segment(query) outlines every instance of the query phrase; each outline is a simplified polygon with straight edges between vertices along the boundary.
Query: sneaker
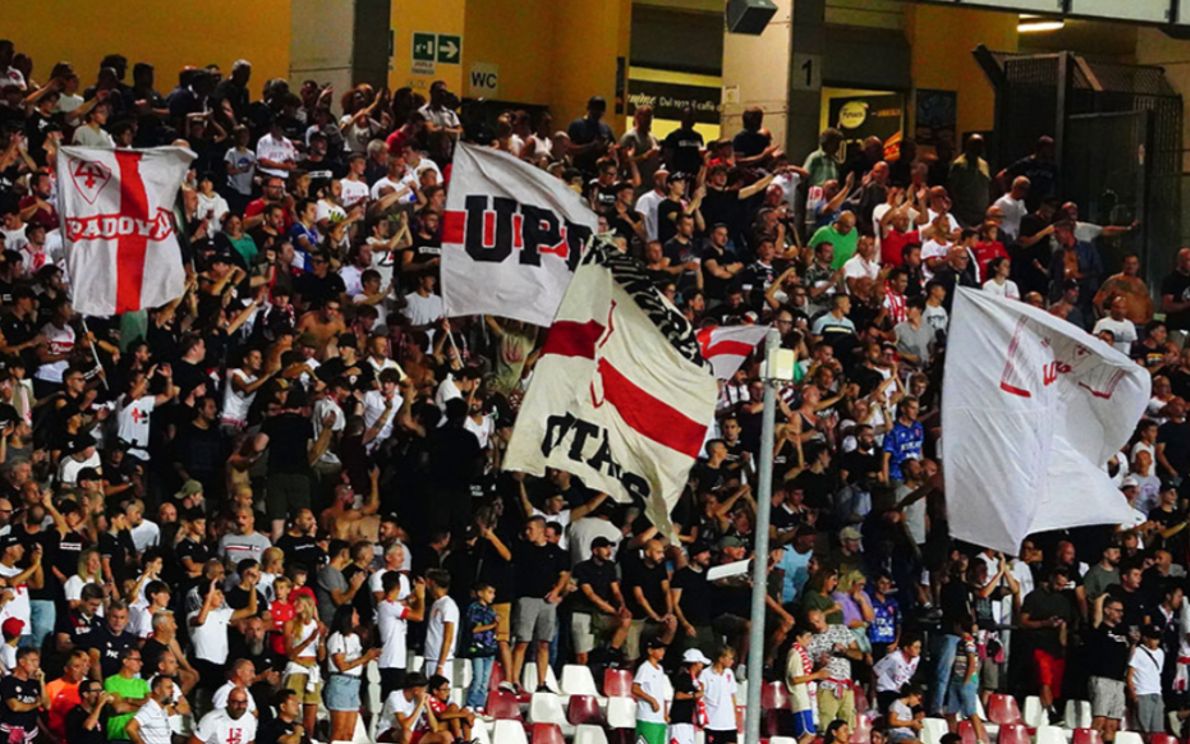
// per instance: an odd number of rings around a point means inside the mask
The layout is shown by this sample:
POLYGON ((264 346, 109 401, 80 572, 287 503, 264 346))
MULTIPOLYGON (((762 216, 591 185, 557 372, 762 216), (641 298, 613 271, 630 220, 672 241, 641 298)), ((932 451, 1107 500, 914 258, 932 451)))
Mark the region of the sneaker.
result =
POLYGON ((1048 717, 1050 725, 1062 725, 1064 717, 1057 709, 1056 706, 1047 710, 1048 717))
POLYGON ((499 683, 497 689, 500 691, 512 693, 516 692, 514 684, 506 680, 499 683))
POLYGON ((542 693, 540 692, 552 692, 546 684, 539 684, 534 692, 542 693))

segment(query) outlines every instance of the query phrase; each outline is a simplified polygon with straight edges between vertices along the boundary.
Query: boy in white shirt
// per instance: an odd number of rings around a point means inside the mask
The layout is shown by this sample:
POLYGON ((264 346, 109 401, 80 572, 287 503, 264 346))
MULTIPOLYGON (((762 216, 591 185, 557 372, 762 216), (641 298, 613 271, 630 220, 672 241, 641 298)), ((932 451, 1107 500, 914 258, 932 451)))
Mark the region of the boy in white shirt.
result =
POLYGON ((1131 697, 1135 700, 1136 706, 1134 723, 1145 735, 1165 732, 1165 720, 1162 689, 1162 670, 1165 658, 1165 652, 1161 645, 1162 631, 1159 626, 1151 624, 1144 627, 1142 634, 1142 643, 1133 649, 1127 672, 1127 687, 1131 697))
POLYGON ((735 653, 731 646, 725 646, 718 652, 713 665, 703 670, 699 677, 699 681, 704 691, 703 701, 706 708, 706 719, 705 730, 707 744, 716 744, 720 742, 732 742, 736 740, 737 726, 735 697, 738 687, 732 668, 735 662, 735 653))
POLYGON ((636 728, 636 741, 640 744, 667 744, 667 716, 665 695, 668 679, 660 664, 666 653, 667 645, 659 638, 654 638, 647 643, 646 657, 635 674, 632 689, 632 697, 637 701, 636 728))
POLYGON ((426 629, 425 644, 425 660, 424 673, 429 677, 440 675, 453 682, 453 664, 459 619, 459 611, 457 605, 449 595, 450 582, 451 578, 448 572, 438 569, 431 569, 426 572, 426 583, 434 600, 430 610, 430 614, 426 629))

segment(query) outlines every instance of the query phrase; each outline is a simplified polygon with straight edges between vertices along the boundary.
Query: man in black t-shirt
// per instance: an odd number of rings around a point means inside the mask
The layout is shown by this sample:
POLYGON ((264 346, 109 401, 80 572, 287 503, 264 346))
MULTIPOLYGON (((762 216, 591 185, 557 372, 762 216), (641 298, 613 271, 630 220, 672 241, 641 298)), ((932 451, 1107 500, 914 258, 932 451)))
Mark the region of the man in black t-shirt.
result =
POLYGON ((520 679, 527 649, 531 643, 536 645, 536 661, 540 691, 546 691, 545 682, 549 656, 549 646, 553 638, 557 607, 570 576, 568 555, 556 545, 546 541, 545 518, 534 516, 525 521, 525 539, 514 545, 512 565, 516 566, 515 579, 515 601, 513 609, 512 634, 516 640, 513 654, 511 679, 516 683, 520 679))
POLYGON ((1088 690, 1092 708, 1092 727, 1101 732, 1107 741, 1112 741, 1116 730, 1124 716, 1126 706, 1125 681, 1130 655, 1129 631, 1124 619, 1126 610, 1124 604, 1109 593, 1099 595, 1092 609, 1091 618, 1092 627, 1084 634, 1084 646, 1080 656, 1087 661, 1088 690))
POLYGON ((85 679, 79 686, 80 703, 67 713, 65 724, 66 735, 65 740, 68 744, 107 744, 106 732, 108 719, 111 715, 112 695, 103 690, 102 683, 94 679, 85 679))
POLYGON ((695 174, 701 169, 704 138, 694 127, 696 114, 691 106, 683 107, 680 120, 680 127, 671 132, 662 143, 662 151, 668 168, 671 173, 695 174))
POLYGON ((121 655, 124 650, 139 646, 137 637, 126 630, 129 618, 129 610, 127 604, 121 600, 113 600, 107 608, 105 622, 84 638, 79 639, 78 646, 89 650, 92 661, 91 677, 104 679, 117 673, 121 667, 121 655))
POLYGON ((302 741, 305 732, 298 718, 301 712, 302 706, 300 699, 295 691, 288 689, 278 691, 272 703, 277 711, 277 716, 270 720, 261 724, 255 740, 255 744, 291 744, 302 741), (282 742, 283 737, 286 741, 282 742))
POLYGON ((585 665, 588 660, 588 655, 597 645, 602 646, 610 633, 609 647, 617 653, 627 638, 631 617, 621 592, 615 564, 612 560, 612 544, 606 537, 598 536, 591 541, 591 558, 576 565, 573 572, 575 582, 579 590, 575 597, 572 625, 574 649, 577 663, 585 665))
POLYGON ((79 606, 58 617, 55 629, 55 647, 58 652, 65 653, 76 647, 88 648, 90 634, 101 627, 102 622, 98 614, 104 598, 104 593, 100 584, 86 584, 81 589, 79 606))
POLYGON ((303 508, 297 511, 290 521, 288 530, 275 544, 284 553, 286 565, 303 565, 312 576, 326 561, 326 555, 315 538, 317 525, 315 517, 311 509, 303 508))
POLYGON ((675 573, 671 584, 674 612, 682 629, 682 643, 689 649, 702 649, 715 646, 717 639, 712 628, 712 597, 711 586, 705 574, 711 563, 712 553, 710 544, 698 542, 689 548, 689 563, 675 573))
POLYGON ((594 96, 589 99, 587 106, 587 115, 570 123, 567 133, 571 141, 570 155, 575 166, 589 176, 596 172, 595 162, 601 157, 615 140, 611 128, 602 119, 607 107, 606 101, 601 96, 594 96))
POLYGON ((51 702, 45 688, 45 675, 40 666, 40 652, 31 648, 22 648, 17 651, 17 663, 11 674, 0 681, 0 735, 7 741, 28 741, 37 734, 39 708, 49 710, 51 702))
POLYGON ((626 654, 628 659, 638 659, 642 641, 658 638, 667 645, 672 643, 677 627, 677 620, 673 612, 673 603, 668 575, 665 565, 664 543, 659 539, 651 539, 645 545, 639 558, 630 547, 624 554, 623 577, 627 608, 632 612, 632 621, 627 640, 626 654))
POLYGON ((1169 328, 1175 330, 1190 330, 1190 247, 1183 247, 1178 251, 1175 269, 1161 281, 1161 309, 1166 315, 1166 322, 1169 328))

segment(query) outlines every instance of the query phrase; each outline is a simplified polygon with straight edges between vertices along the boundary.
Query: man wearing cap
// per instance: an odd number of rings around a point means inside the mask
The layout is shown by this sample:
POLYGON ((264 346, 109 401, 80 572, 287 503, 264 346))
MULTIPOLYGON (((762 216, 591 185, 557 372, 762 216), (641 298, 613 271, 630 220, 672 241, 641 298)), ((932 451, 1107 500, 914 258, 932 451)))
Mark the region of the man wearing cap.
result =
POLYGON ((668 680, 661 665, 668 646, 661 638, 651 638, 646 645, 646 655, 635 673, 631 693, 637 704, 636 717, 636 744, 667 744, 666 692, 668 685, 668 680))
POLYGON ((712 589, 705 573, 711 564, 712 554, 711 546, 704 542, 695 542, 689 547, 689 562, 674 574, 671 584, 671 590, 674 613, 681 629, 682 644, 690 651, 714 652, 717 641, 712 625, 712 589))
POLYGON ((29 593, 30 587, 39 587, 43 585, 42 549, 40 544, 33 544, 30 565, 22 570, 17 565, 25 555, 25 546, 16 535, 10 533, 0 538, 0 577, 4 577, 7 585, 0 598, 3 603, 0 613, 0 620, 12 617, 22 620, 23 626, 22 645, 29 645, 33 639, 31 628, 31 607, 29 593))
POLYGON ((712 664, 710 660, 701 650, 691 648, 684 652, 681 665, 671 674, 671 683, 673 690, 673 700, 669 712, 669 744, 694 744, 696 729, 706 718, 705 706, 703 702, 704 690, 699 678, 703 670, 712 664))
POLYGON ((597 536, 590 542, 591 558, 574 566, 573 578, 580 591, 575 597, 575 609, 572 620, 573 645, 577 664, 587 665, 588 655, 597 645, 602 646, 610 636, 609 648, 618 656, 621 648, 627 638, 631 617, 621 592, 615 564, 612 559, 613 543, 605 537, 597 536))

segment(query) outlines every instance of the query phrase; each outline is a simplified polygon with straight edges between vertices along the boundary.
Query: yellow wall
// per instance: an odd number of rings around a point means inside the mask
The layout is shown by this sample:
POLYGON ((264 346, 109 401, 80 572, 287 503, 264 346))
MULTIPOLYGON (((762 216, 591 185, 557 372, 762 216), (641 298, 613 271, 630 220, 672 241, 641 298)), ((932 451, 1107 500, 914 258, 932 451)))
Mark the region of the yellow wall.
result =
POLYGON ((561 129, 570 120, 583 114, 588 97, 599 93, 609 101, 609 122, 614 127, 621 125, 611 111, 615 98, 616 56, 628 57, 632 0, 467 0, 393 0, 392 22, 396 39, 390 83, 394 88, 406 85, 427 89, 432 80, 444 79, 452 90, 466 97, 471 94, 467 77, 472 63, 485 63, 499 67, 499 100, 549 106, 561 129), (411 39, 413 31, 463 34, 461 65, 437 64, 434 76, 411 73, 411 39))
POLYGON ((207 0, 201 3, 146 2, 142 0, 38 0, 30 3, 6 2, 0 36, 13 40, 18 51, 28 53, 34 61, 33 78, 42 83, 57 61, 71 61, 84 86, 94 83, 102 57, 112 52, 127 56, 130 66, 125 82, 131 83, 131 65, 143 60, 156 66, 157 90, 166 94, 177 82, 177 71, 184 65, 204 66, 216 62, 227 75, 234 60, 243 57, 253 62, 251 89, 256 98, 265 80, 272 77, 289 77, 290 7, 288 0, 207 0))
MULTIPOLYGON (((926 4, 907 6, 906 34, 912 50, 911 75, 915 88, 957 91, 957 127, 959 136, 964 132, 992 129, 994 122, 995 93, 991 85, 972 55, 972 50, 981 43, 994 51, 1016 51, 1018 43, 1016 14, 956 8, 926 4)), ((910 105, 910 118, 914 111, 910 105)))

